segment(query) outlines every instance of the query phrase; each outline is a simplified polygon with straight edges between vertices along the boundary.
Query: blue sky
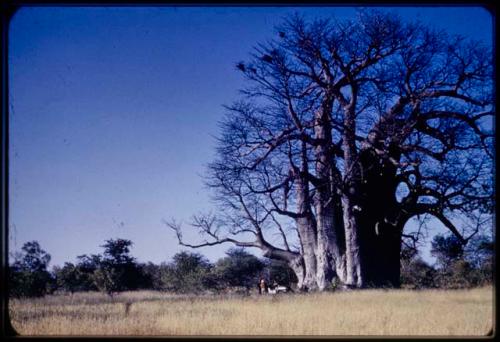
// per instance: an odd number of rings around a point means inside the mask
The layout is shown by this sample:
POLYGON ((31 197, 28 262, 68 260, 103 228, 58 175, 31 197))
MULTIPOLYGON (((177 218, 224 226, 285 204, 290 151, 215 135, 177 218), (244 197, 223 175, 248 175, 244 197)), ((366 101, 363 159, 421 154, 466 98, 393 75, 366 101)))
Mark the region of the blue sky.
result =
MULTIPOLYGON (((202 182, 205 165, 213 159, 217 124, 223 113, 222 106, 236 99, 244 81, 235 68, 235 63, 246 58, 252 47, 274 35, 273 28, 287 15, 298 12, 314 18, 328 16, 349 17, 355 14, 355 8, 273 7, 223 7, 201 8, 161 7, 24 7, 15 14, 10 24, 9 39, 10 197, 9 241, 11 251, 19 250, 26 241, 38 240, 43 248, 52 255, 52 265, 75 260, 77 255, 102 252, 100 246, 108 238, 126 238, 135 242, 132 252, 140 261, 167 262, 180 248, 173 233, 161 221, 172 217, 185 220, 195 213, 210 210, 209 195, 202 182)), ((478 7, 393 8, 387 7, 382 10, 394 11, 406 19, 416 18, 437 28, 492 44, 492 18, 486 10, 478 7)), ((230 245, 197 250, 215 261, 230 245)), ((186 239, 199 240, 197 233, 185 231, 186 239)))

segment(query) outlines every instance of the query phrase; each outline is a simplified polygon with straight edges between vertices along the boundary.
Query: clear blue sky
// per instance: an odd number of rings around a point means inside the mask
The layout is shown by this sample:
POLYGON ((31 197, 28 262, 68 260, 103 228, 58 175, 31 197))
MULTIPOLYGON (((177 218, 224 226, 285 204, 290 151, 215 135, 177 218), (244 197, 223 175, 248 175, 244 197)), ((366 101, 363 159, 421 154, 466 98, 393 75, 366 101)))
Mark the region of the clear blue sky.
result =
MULTIPOLYGON (((26 7, 17 12, 10 23, 9 38, 10 162, 10 207, 9 238, 11 251, 19 250, 26 241, 37 240, 52 256, 52 265, 61 265, 66 261, 74 261, 77 255, 102 252, 99 246, 108 238, 127 238, 135 242, 132 252, 140 261, 167 262, 180 248, 173 233, 162 222, 162 218, 188 219, 192 214, 212 208, 201 178, 205 165, 213 158, 217 123, 223 113, 222 105, 233 101, 244 81, 235 68, 235 63, 246 58, 254 45, 274 36, 273 26, 282 22, 283 17, 296 11, 311 17, 355 15, 355 8, 221 7, 217 8, 145 7, 26 7)), ((405 19, 418 19, 433 26, 476 39, 492 43, 492 18, 487 11, 478 7, 386 8, 389 12, 394 10, 405 19)), ((221 257, 230 245, 197 250, 213 260, 221 257)), ((200 239, 196 233, 185 231, 185 239, 200 239)))

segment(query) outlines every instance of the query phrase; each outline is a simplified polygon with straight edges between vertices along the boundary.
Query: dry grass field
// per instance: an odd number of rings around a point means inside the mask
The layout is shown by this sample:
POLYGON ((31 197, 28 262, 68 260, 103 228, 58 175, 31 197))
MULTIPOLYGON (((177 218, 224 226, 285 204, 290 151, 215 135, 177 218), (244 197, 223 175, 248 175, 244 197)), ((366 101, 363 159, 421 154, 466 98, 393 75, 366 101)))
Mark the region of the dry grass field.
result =
POLYGON ((421 291, 399 290, 369 290, 354 292, 344 292, 292 295, 233 297, 207 296, 191 297, 146 291, 123 293, 111 298, 98 293, 85 293, 70 295, 48 296, 40 299, 12 300, 9 304, 12 325, 20 335, 218 335, 421 335, 450 335, 475 336, 488 334, 493 324, 493 288, 448 291, 436 290, 421 291))

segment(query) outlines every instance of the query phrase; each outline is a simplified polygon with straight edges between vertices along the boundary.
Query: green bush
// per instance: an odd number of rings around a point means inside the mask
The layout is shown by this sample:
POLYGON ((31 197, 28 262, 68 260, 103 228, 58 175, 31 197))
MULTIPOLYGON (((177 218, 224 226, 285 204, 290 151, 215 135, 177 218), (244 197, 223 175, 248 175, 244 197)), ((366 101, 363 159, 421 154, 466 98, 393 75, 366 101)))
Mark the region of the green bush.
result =
POLYGON ((164 290, 182 293, 196 293, 201 292, 206 289, 205 283, 207 278, 212 270, 212 266, 208 260, 199 253, 193 253, 182 251, 173 256, 173 261, 169 264, 163 266, 161 270, 161 286, 164 290))
MULTIPOLYGON (((266 271, 265 273, 269 275, 269 280, 271 284, 275 282, 283 286, 289 287, 293 287, 298 281, 297 277, 293 271, 288 265, 288 264, 282 261, 276 260, 269 260, 266 266, 266 271)), ((332 286, 333 289, 333 283, 332 286)))
POLYGON ((77 291, 80 287, 80 283, 78 275, 78 269, 73 263, 66 262, 62 268, 58 267, 54 267, 54 272, 56 279, 57 288, 67 292, 73 293, 77 291))
POLYGON ((240 248, 231 248, 226 253, 227 256, 218 260, 213 271, 215 274, 215 281, 217 281, 224 287, 245 287, 247 290, 258 285, 259 277, 265 266, 265 264, 255 256, 240 248))
POLYGON ((116 292, 137 289, 140 277, 140 273, 134 258, 130 256, 129 248, 134 244, 130 240, 120 239, 110 239, 102 246, 104 249, 104 254, 99 263, 97 269, 95 269, 92 275, 92 279, 95 285, 100 291, 105 292, 111 295, 116 292))
POLYGON ((436 275, 436 271, 433 267, 429 265, 419 257, 415 255, 415 256, 408 260, 403 260, 401 270, 401 283, 402 287, 418 289, 427 288, 431 288, 436 287, 435 277, 436 275))

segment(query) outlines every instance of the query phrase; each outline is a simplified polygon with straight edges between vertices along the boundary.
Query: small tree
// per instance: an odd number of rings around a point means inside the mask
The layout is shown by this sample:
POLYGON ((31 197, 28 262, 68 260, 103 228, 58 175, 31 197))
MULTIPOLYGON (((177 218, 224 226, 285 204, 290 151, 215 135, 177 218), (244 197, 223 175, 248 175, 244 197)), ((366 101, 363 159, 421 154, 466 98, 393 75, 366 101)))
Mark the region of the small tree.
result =
POLYGON ((226 287, 240 286, 249 289, 257 284, 259 275, 264 268, 265 264, 255 256, 247 252, 241 248, 231 248, 226 253, 227 256, 218 260, 214 270, 222 284, 226 287))
POLYGON ((162 267, 162 272, 161 279, 163 287, 166 290, 184 293, 195 292, 199 292, 205 289, 205 282, 212 268, 212 266, 208 260, 199 253, 192 253, 184 251, 175 254, 171 263, 162 267))
POLYGON ((47 268, 51 258, 49 254, 42 249, 37 241, 32 241, 24 244, 21 253, 17 254, 16 259, 13 264, 9 267, 9 283, 10 295, 16 297, 38 297, 43 296, 48 292, 52 278, 47 268))
POLYGON ((492 278, 491 267, 493 259, 493 242, 482 236, 472 239, 465 245, 459 241, 452 235, 442 236, 440 235, 433 238, 431 254, 437 257, 437 264, 439 267, 436 280, 439 286, 443 288, 468 288, 488 283, 492 278))
POLYGON ((150 277, 152 289, 160 291, 165 291, 170 290, 168 281, 169 277, 168 275, 171 271, 171 266, 165 262, 160 263, 162 264, 157 265, 150 263, 143 269, 143 272, 150 277))
POLYGON ((266 266, 266 272, 269 276, 269 280, 272 282, 276 281, 279 284, 287 287, 291 287, 298 282, 298 280, 295 274, 291 268, 284 262, 279 260, 274 260, 270 259, 266 266))
POLYGON ((490 237, 483 235, 479 235, 470 241, 465 250, 466 258, 471 264, 475 268, 478 279, 478 283, 482 285, 485 284, 491 284, 493 280, 494 247, 494 242, 490 237))
POLYGON ((84 254, 77 257, 78 261, 76 265, 76 274, 78 281, 79 286, 78 287, 78 291, 94 291, 99 290, 94 282, 94 273, 100 266, 102 259, 101 255, 89 255, 84 254))
POLYGON ((130 254, 130 248, 133 244, 132 241, 124 239, 108 239, 105 244, 101 246, 105 249, 104 252, 104 258, 112 261, 116 264, 128 264, 134 262, 134 258, 130 254))
POLYGON ((402 249, 401 256, 401 282, 402 286, 416 289, 436 287, 436 270, 421 258, 416 249, 408 248, 406 247, 402 249))
POLYGON ((73 293, 80 289, 78 269, 73 263, 66 262, 62 268, 55 268, 54 271, 57 287, 67 292, 73 293))
POLYGON ((105 249, 103 258, 100 262, 99 267, 93 272, 93 280, 98 289, 111 295, 116 292, 128 290, 133 290, 137 288, 137 282, 139 274, 134 258, 130 256, 129 248, 134 244, 130 240, 122 239, 109 239, 102 247, 105 249))
POLYGON ((155 289, 158 277, 159 266, 156 265, 151 262, 147 262, 149 263, 144 263, 136 264, 137 269, 138 273, 137 286, 140 289, 155 289))
POLYGON ((109 261, 104 261, 97 270, 93 274, 94 283, 101 292, 104 292, 111 296, 117 292, 123 291, 124 289, 123 284, 119 281, 123 278, 124 274, 109 261))
POLYGON ((454 235, 449 234, 445 236, 441 235, 436 235, 433 240, 431 246, 431 253, 437 260, 437 265, 441 268, 447 268, 451 266, 455 261, 460 260, 463 256, 464 251, 464 247, 461 241, 454 235))

